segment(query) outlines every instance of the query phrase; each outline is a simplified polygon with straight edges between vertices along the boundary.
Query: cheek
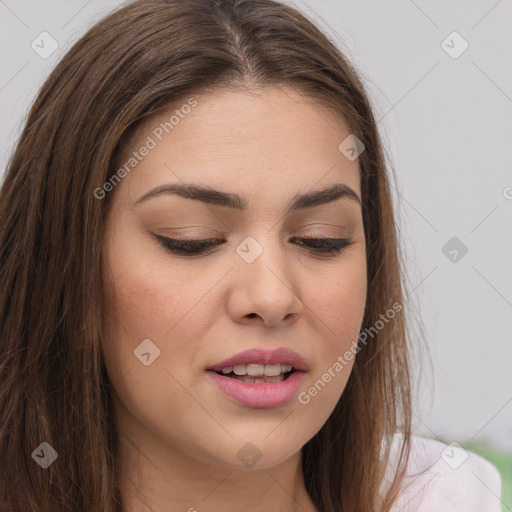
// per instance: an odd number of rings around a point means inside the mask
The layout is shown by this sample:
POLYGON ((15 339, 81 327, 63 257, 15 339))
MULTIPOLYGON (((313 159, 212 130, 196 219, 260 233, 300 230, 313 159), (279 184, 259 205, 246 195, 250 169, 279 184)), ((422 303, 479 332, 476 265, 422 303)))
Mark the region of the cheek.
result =
POLYGON ((190 307, 186 299, 186 283, 178 277, 176 272, 156 262, 149 254, 121 244, 112 244, 104 270, 104 285, 107 329, 104 344, 106 364, 112 381, 117 381, 129 371, 131 380, 135 380, 142 376, 148 377, 148 371, 165 365, 169 355, 168 344, 166 334, 173 329, 178 330, 175 326, 183 318, 190 307), (156 349, 149 345, 153 350, 153 354, 158 354, 150 366, 146 366, 136 357, 135 350, 147 339, 151 340, 156 349))
POLYGON ((109 308, 116 319, 134 339, 155 337, 160 338, 171 329, 174 324, 186 313, 188 304, 187 297, 187 281, 184 275, 178 271, 166 260, 152 256, 154 249, 143 251, 131 250, 127 247, 114 247, 109 256, 110 270, 106 286, 109 308))
POLYGON ((363 250, 357 256, 344 262, 335 272, 330 271, 328 278, 312 281, 309 295, 316 320, 316 330, 320 335, 321 349, 316 352, 316 364, 308 384, 298 398, 299 403, 308 413, 308 417, 318 430, 330 415, 343 392, 349 378, 356 358, 357 340, 362 324, 366 304, 367 288, 367 271, 363 250))
POLYGON ((194 268, 193 273, 153 248, 130 251, 126 244, 112 244, 109 255, 110 270, 105 273, 105 289, 107 300, 107 334, 104 345, 106 362, 112 380, 118 380, 129 371, 132 382, 143 375, 141 387, 134 386, 135 394, 149 385, 149 374, 155 370, 167 381, 171 377, 164 371, 168 369, 179 382, 188 382, 193 376, 193 370, 188 363, 193 360, 200 346, 205 331, 218 315, 214 314, 218 304, 212 304, 210 290, 224 270, 216 270, 211 276, 200 273, 194 268), (157 348, 146 342, 142 347, 150 346, 158 355, 149 366, 145 366, 135 355, 142 342, 149 339, 157 348))
POLYGON ((319 328, 321 328, 326 345, 326 353, 332 353, 332 349, 343 350, 356 340, 361 328, 366 304, 367 290, 367 273, 365 260, 361 251, 360 257, 345 262, 334 271, 330 271, 322 278, 311 280, 310 289, 308 294, 311 307, 319 321, 319 328))
POLYGON ((105 282, 105 291, 108 299, 107 334, 104 345, 107 370, 120 401, 133 417, 141 419, 152 431, 171 432, 175 423, 176 410, 191 410, 190 394, 181 385, 191 380, 190 368, 182 362, 191 359, 195 348, 189 341, 195 328, 193 315, 187 315, 198 298, 190 290, 190 280, 171 267, 154 260, 148 261, 148 256, 141 253, 121 254, 116 258, 113 251, 109 260, 111 269, 105 282), (145 342, 145 351, 149 351, 151 363, 146 366, 134 353, 144 340, 151 340, 154 346, 145 342))

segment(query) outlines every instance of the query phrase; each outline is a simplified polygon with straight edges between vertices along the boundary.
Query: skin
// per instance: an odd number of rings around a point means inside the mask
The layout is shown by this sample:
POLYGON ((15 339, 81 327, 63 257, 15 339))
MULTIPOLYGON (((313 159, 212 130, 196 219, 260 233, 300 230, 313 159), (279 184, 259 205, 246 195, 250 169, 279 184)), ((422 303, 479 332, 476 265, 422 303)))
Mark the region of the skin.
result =
MULTIPOLYGON (((126 512, 221 511, 232 509, 250 511, 317 511, 306 491, 301 468, 301 448, 323 427, 345 388, 354 361, 349 362, 306 406, 295 397, 283 406, 269 409, 246 407, 223 394, 209 379, 204 369, 243 350, 256 347, 287 347, 302 355, 310 366, 299 392, 308 390, 356 341, 363 319, 367 288, 366 252, 361 207, 355 200, 345 198, 284 216, 285 207, 293 196, 343 182, 361 197, 358 160, 349 161, 337 148, 351 132, 343 119, 292 89, 277 87, 256 92, 215 91, 193 96, 199 102, 115 188, 107 224, 104 260, 105 306, 108 312, 104 345, 105 361, 114 389, 115 412, 120 436, 119 485, 126 512), (195 183, 242 195, 249 204, 245 212, 164 193, 132 207, 145 192, 165 183, 195 183), (228 242, 214 247, 202 257, 174 254, 157 242, 154 234, 177 238, 200 239, 219 235, 228 242), (352 243, 336 256, 323 255, 291 241, 292 237, 349 237, 352 243), (249 265, 234 249, 249 235, 263 247, 263 253, 249 265), (133 353, 144 339, 149 339, 160 349, 160 355, 147 367, 133 353), (262 457, 253 467, 244 466, 236 454, 248 442, 254 443, 262 457)), ((158 124, 169 119, 174 107, 146 122, 129 143, 124 156, 141 147, 158 124)))

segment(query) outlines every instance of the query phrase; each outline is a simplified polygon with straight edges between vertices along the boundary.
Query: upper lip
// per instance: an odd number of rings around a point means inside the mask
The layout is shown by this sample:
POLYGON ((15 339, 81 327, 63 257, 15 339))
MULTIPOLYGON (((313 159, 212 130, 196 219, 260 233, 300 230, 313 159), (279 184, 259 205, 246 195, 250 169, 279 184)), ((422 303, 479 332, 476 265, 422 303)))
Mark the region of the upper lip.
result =
POLYGON ((284 347, 281 347, 271 350, 260 348, 249 349, 239 353, 227 359, 210 366, 207 370, 220 371, 226 367, 237 365, 254 363, 259 364, 287 364, 292 366, 294 370, 308 371, 308 365, 305 359, 299 354, 291 350, 284 347))

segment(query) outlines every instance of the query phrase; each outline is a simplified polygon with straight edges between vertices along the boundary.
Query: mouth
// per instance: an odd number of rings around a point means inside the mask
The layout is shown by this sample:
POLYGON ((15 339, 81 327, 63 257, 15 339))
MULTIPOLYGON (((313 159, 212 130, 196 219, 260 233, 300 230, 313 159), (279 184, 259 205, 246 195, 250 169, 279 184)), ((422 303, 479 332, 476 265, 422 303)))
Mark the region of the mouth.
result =
POLYGON ((239 365, 224 367, 222 370, 214 372, 219 375, 243 382, 253 384, 262 384, 282 382, 288 379, 292 374, 298 370, 287 364, 274 364, 270 365, 254 364, 245 364, 243 365, 239 365))
POLYGON ((274 376, 295 370, 308 371, 308 363, 301 355, 285 347, 280 347, 272 350, 257 348, 246 350, 215 364, 205 369, 218 372, 224 375, 231 373, 240 376, 247 375, 251 377, 265 376, 269 377, 274 376))
POLYGON ((255 408, 267 408, 280 407, 291 401, 303 383, 309 370, 307 361, 299 354, 285 347, 280 347, 272 350, 261 348, 250 349, 237 354, 206 369, 206 373, 217 390, 221 391, 223 395, 243 406, 255 408))

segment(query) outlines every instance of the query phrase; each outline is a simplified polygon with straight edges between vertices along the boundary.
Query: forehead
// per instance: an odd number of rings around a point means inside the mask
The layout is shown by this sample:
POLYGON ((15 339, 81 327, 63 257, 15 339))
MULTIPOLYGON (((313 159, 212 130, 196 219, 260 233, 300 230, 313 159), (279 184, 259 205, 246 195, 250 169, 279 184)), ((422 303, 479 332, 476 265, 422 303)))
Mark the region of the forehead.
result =
POLYGON ((120 165, 126 164, 130 158, 137 160, 136 164, 123 180, 123 193, 135 201, 142 191, 165 183, 194 182, 226 190, 236 190, 245 195, 258 193, 270 200, 293 191, 297 192, 334 183, 344 182, 360 196, 359 160, 349 161, 338 147, 351 134, 348 125, 341 115, 320 105, 311 98, 293 89, 278 87, 269 89, 246 92, 226 90, 197 94, 187 97, 147 119, 139 128, 125 148, 120 165))

